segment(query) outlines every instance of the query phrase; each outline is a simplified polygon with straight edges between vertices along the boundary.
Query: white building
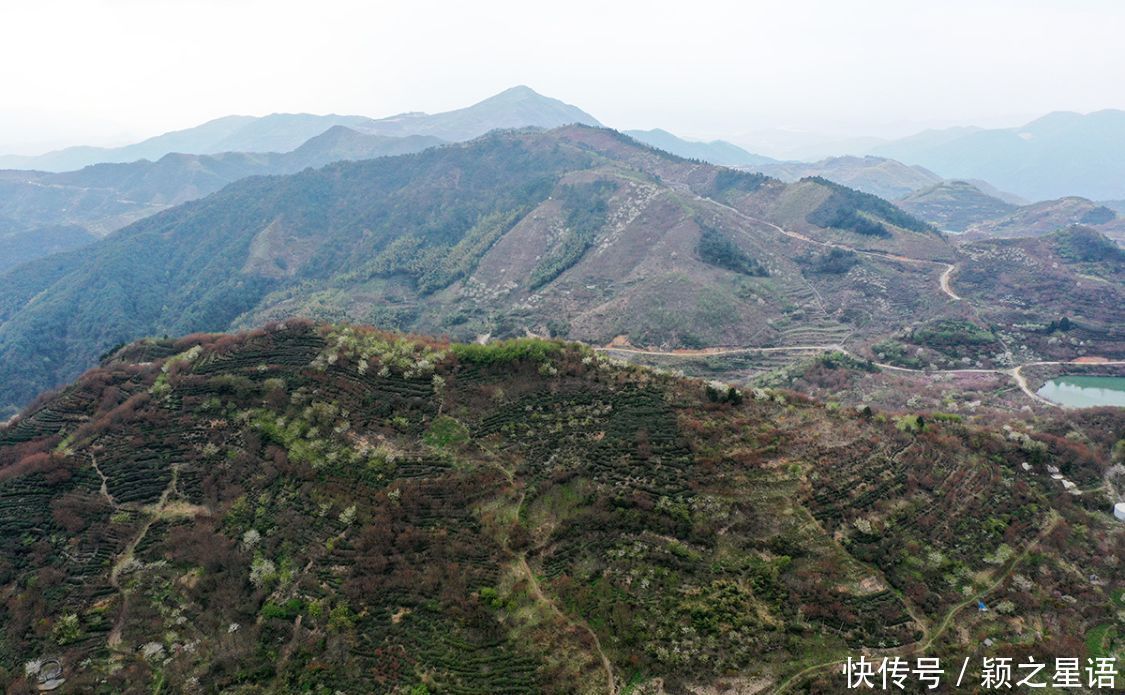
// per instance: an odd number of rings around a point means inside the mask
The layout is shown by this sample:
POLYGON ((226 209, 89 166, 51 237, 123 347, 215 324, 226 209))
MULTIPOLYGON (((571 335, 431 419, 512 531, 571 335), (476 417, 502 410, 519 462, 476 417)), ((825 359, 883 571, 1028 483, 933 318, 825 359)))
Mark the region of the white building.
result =
POLYGON ((1114 516, 1119 520, 1125 521, 1125 502, 1117 502, 1114 507, 1114 516))

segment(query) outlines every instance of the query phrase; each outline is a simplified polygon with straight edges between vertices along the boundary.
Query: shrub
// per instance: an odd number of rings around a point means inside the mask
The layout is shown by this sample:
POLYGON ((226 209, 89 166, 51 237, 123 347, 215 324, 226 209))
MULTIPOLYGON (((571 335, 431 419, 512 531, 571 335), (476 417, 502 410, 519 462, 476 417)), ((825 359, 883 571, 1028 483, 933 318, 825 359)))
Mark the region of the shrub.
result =
POLYGON ((561 352, 563 346, 561 342, 529 338, 493 342, 486 345, 476 344, 453 344, 450 351, 462 362, 481 365, 498 365, 524 361, 542 363, 561 352))
POLYGON ((458 446, 469 440, 469 431, 457 420, 448 416, 442 416, 435 419, 423 437, 423 442, 427 445, 442 449, 458 446))
POLYGON ((292 598, 282 603, 276 603, 268 600, 262 607, 260 613, 263 618, 270 619, 277 619, 291 621, 306 609, 306 602, 298 598, 292 598))
POLYGON ((721 232, 708 226, 701 226, 702 232, 697 247, 697 252, 702 261, 711 265, 745 275, 762 277, 768 275, 768 271, 755 259, 750 256, 721 232))

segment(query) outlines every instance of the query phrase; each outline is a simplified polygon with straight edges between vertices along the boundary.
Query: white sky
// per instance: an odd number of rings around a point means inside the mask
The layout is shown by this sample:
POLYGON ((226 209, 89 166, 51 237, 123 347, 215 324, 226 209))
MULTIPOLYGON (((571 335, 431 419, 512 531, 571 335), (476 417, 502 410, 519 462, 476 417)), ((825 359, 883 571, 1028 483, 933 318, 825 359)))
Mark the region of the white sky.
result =
POLYGON ((190 126, 228 113, 329 112, 382 116, 408 110, 439 111, 467 105, 517 83, 582 107, 608 125, 624 129, 662 127, 685 136, 738 138, 758 129, 788 128, 838 135, 903 135, 925 127, 957 124, 1014 125, 1054 110, 1125 108, 1125 2, 1110 0, 779 0, 640 2, 569 0, 548 3, 316 0, 0 0, 0 152, 32 152, 63 144, 123 141, 190 126))

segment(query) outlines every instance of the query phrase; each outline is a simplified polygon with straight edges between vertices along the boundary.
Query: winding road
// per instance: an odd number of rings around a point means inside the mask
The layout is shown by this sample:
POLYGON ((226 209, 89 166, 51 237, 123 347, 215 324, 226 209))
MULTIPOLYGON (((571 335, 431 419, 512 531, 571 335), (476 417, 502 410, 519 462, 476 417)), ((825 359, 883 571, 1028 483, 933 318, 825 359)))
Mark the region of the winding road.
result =
POLYGON ((939 279, 940 286, 943 292, 956 301, 960 301, 962 298, 953 291, 950 286, 950 278, 956 267, 954 264, 948 264, 948 266, 939 279))
MULTIPOLYGON (((858 249, 839 243, 818 240, 768 221, 750 215, 732 206, 697 194, 685 185, 678 185, 677 190, 697 201, 719 207, 750 223, 767 226, 780 234, 803 242, 828 248, 836 248, 875 258, 919 265, 936 265, 945 267, 939 278, 939 288, 951 301, 964 301, 951 287, 951 278, 956 269, 956 264, 926 259, 920 259, 888 253, 858 249)), ((841 352, 857 359, 864 359, 848 351, 842 344, 833 343, 821 345, 803 345, 768 347, 718 347, 664 351, 641 348, 628 345, 591 346, 598 351, 640 355, 689 359, 701 357, 753 353, 794 352, 841 352)), ((1044 406, 1059 408, 1063 406, 1040 396, 1031 389, 1022 371, 1025 367, 1076 364, 1083 363, 1058 361, 1038 361, 1021 364, 1012 368, 923 370, 901 367, 884 363, 874 362, 876 366, 886 370, 927 374, 988 373, 1008 375, 1028 398, 1044 406)), ((1116 366, 1125 365, 1125 361, 1106 361, 1097 364, 1116 366)), ((820 293, 813 289, 820 302, 820 293)))
POLYGON ((698 201, 712 204, 730 212, 749 222, 766 226, 785 236, 807 243, 828 248, 836 248, 867 256, 884 260, 889 260, 919 265, 933 265, 944 266, 945 269, 939 279, 939 286, 942 292, 955 301, 961 301, 962 297, 956 294, 949 285, 950 278, 957 265, 939 261, 913 258, 889 253, 857 249, 846 245, 814 239, 805 235, 791 230, 787 230, 777 224, 749 215, 738 209, 710 198, 703 197, 685 188, 680 188, 681 192, 685 192, 693 197, 698 201))

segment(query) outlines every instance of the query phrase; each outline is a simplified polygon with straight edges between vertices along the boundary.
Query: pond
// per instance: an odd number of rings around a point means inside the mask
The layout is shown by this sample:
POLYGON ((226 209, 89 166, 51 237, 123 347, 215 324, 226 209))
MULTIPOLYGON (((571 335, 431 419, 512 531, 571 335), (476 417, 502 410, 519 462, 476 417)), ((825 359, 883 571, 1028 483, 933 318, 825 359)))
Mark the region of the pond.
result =
POLYGON ((1112 406, 1125 407, 1125 377, 1107 376, 1072 375, 1058 377, 1047 382, 1037 392, 1040 397, 1065 406, 1078 408, 1101 406, 1112 406))

